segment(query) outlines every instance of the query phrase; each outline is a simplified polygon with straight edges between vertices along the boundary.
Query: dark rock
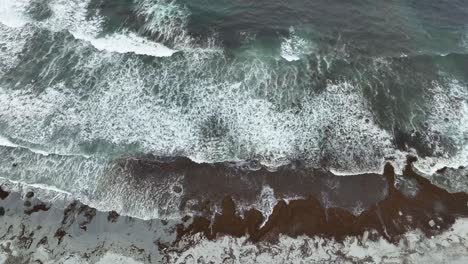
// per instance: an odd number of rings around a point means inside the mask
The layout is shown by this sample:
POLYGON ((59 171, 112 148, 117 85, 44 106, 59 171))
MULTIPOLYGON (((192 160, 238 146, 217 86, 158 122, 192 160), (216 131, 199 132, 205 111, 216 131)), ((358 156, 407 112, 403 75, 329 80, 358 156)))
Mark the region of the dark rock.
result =
POLYGON ((51 208, 50 207, 43 203, 40 203, 35 205, 30 209, 25 211, 25 214, 30 215, 37 212, 42 211, 47 211, 51 208))
POLYGON ((87 230, 87 227, 86 227, 92 220, 96 215, 96 209, 90 207, 86 205, 82 205, 79 209, 79 214, 83 216, 84 216, 85 219, 84 220, 79 222, 80 228, 85 231, 87 230))
POLYGON ((64 237, 67 233, 62 229, 64 228, 59 228, 54 235, 54 237, 58 239, 58 244, 60 245, 63 240, 64 237))
POLYGON ((3 200, 8 197, 8 195, 11 193, 2 189, 4 188, 1 186, 0 186, 0 199, 3 200))
POLYGON ((173 191, 177 193, 181 193, 182 191, 182 187, 177 185, 176 184, 173 188, 173 191))
POLYGON ((444 174, 446 172, 448 168, 446 167, 444 167, 440 169, 435 172, 439 174, 444 174))
POLYGON ((48 239, 46 236, 42 238, 37 244, 37 246, 42 245, 47 245, 48 243, 48 239))
POLYGON ((107 216, 108 222, 114 223, 115 222, 116 222, 119 217, 119 214, 118 213, 114 211, 110 211, 108 214, 108 218, 107 216))

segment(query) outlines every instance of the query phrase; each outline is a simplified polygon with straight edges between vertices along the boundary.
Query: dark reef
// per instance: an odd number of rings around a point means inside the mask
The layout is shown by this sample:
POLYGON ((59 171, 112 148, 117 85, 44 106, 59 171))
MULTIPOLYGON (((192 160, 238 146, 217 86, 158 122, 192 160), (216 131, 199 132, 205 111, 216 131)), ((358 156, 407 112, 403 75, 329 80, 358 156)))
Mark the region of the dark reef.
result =
POLYGON ((403 234, 411 230, 420 229, 428 236, 434 235, 446 230, 454 223, 456 218, 468 216, 468 195, 464 193, 450 193, 445 190, 434 185, 427 179, 417 174, 413 169, 412 164, 416 158, 409 158, 408 163, 404 171, 404 177, 413 179, 417 182, 419 190, 415 197, 409 197, 405 195, 395 187, 395 174, 394 169, 390 164, 386 165, 383 174, 388 183, 388 194, 386 198, 372 205, 360 214, 356 216, 341 208, 324 208, 316 197, 311 195, 304 199, 292 200, 288 202, 279 201, 265 224, 260 226, 264 219, 260 211, 254 208, 248 211, 242 216, 236 213, 235 205, 233 199, 228 196, 222 201, 222 212, 215 214, 214 218, 201 216, 195 217, 192 224, 187 227, 180 225, 178 229, 178 238, 202 232, 208 239, 213 239, 220 235, 229 235, 237 237, 247 235, 252 241, 267 240, 276 240, 279 234, 285 234, 292 237, 296 237, 300 235, 316 236, 317 235, 342 241, 346 236, 362 236, 364 232, 374 230, 390 242, 396 243, 403 234))

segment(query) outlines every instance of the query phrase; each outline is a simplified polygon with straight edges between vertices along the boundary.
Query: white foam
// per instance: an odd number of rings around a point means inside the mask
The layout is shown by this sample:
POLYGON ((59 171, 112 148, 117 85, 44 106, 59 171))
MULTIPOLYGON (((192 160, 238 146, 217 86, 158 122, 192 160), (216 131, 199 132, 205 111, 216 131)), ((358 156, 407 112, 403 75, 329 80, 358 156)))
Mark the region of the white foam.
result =
MULTIPOLYGON (((428 175, 432 175, 438 170, 447 167, 456 168, 468 165, 468 134, 468 92, 467 87, 455 80, 451 80, 446 86, 436 83, 433 84, 434 90, 433 92, 431 112, 429 114, 429 122, 432 130, 440 132, 443 135, 451 139, 456 148, 457 153, 454 155, 444 155, 440 157, 433 157, 419 158, 415 165, 420 170, 428 175)), ((444 152, 443 146, 437 146, 436 151, 444 152)))
POLYGON ((8 139, 0 135, 0 144, 1 146, 12 147, 16 147, 19 146, 13 143, 8 139))
POLYGON ((125 256, 112 252, 108 252, 95 264, 142 264, 143 262, 136 261, 136 260, 130 257, 125 256))
POLYGON ((112 52, 125 53, 133 53, 141 55, 147 55, 157 57, 169 57, 173 55, 176 51, 169 48, 159 43, 153 42, 141 37, 140 37, 133 33, 129 33, 125 34, 113 34, 109 36, 102 38, 83 38, 90 42, 94 47, 100 50, 104 50, 112 52))
POLYGON ((22 146, 19 145, 12 142, 7 138, 0 135, 0 146, 11 147, 18 147, 28 149, 32 152, 35 153, 40 154, 46 156, 50 155, 52 153, 48 153, 48 152, 33 148, 29 148, 22 146))
POLYGON ((281 56, 286 60, 290 62, 295 61, 301 60, 300 59, 300 57, 291 52, 286 48, 282 48, 282 54, 281 56))
MULTIPOLYGON (((72 194, 68 192, 60 189, 54 186, 51 186, 43 184, 34 184, 36 183, 29 184, 24 182, 12 180, 8 178, 0 177, 1 180, 8 183, 9 186, 21 186, 21 189, 29 187, 34 188, 40 189, 45 191, 49 191, 63 194, 67 194, 69 195, 72 194)), ((15 191, 21 191, 17 188, 13 188, 10 190, 15 191)))
POLYGON ((288 61, 295 61, 300 60, 303 56, 314 53, 316 49, 315 45, 310 41, 302 38, 297 35, 293 27, 290 27, 290 38, 284 38, 281 44, 281 57, 288 61))
POLYGON ((0 23, 1 23, 10 27, 21 27, 27 24, 30 21, 23 13, 31 0, 0 0, 0 23))
POLYGON ((257 197, 257 201, 252 207, 261 212, 264 218, 262 223, 260 224, 260 228, 264 226, 267 222, 268 221, 268 217, 272 214, 273 210, 276 205, 278 201, 274 193, 274 191, 270 186, 264 185, 258 198, 257 197))
POLYGON ((59 152, 51 152, 36 148, 27 146, 25 145, 13 143, 11 140, 1 135, 0 136, 0 146, 8 147, 19 148, 25 149, 32 152, 33 153, 39 154, 45 156, 53 155, 70 156, 79 156, 85 158, 90 158, 91 156, 92 155, 80 154, 73 153, 59 152))
MULTIPOLYGON (((356 176, 366 174, 381 174, 383 170, 377 170, 361 171, 357 172, 355 171, 351 171, 337 170, 333 168, 330 168, 329 171, 336 176, 356 176)), ((383 167, 384 166, 380 167, 383 168, 383 167)))

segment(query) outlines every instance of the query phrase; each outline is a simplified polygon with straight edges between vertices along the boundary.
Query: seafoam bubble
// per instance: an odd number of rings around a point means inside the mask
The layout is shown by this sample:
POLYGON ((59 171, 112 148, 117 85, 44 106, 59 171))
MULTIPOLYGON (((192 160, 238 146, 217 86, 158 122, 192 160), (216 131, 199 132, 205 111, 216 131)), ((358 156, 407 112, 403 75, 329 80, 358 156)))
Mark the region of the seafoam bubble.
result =
POLYGON ((285 60, 290 61, 295 61, 299 60, 304 56, 312 54, 318 50, 314 43, 309 40, 302 38, 298 36, 293 26, 292 28, 291 26, 289 34, 290 34, 288 38, 284 38, 281 44, 281 55, 285 60))

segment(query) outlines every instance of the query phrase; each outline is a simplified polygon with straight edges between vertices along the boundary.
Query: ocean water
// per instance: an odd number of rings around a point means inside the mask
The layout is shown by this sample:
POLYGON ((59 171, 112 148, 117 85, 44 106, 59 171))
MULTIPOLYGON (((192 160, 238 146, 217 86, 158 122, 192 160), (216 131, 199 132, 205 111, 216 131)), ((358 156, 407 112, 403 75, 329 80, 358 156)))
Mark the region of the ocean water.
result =
POLYGON ((305 161, 311 166, 347 175, 381 171, 384 163, 389 161, 400 167, 409 153, 419 157, 416 167, 429 175, 445 166, 457 168, 468 164, 468 2, 461 0, 416 1, 298 0, 237 0, 0 0, 0 176, 7 185, 16 182, 61 191, 56 195, 77 198, 96 207, 145 218, 159 217, 162 209, 178 203, 177 193, 160 193, 163 204, 148 200, 150 188, 137 191, 125 186, 125 172, 119 169, 116 160, 146 154, 162 157, 184 156, 198 162, 238 162, 254 160, 271 169, 295 160, 305 161))

